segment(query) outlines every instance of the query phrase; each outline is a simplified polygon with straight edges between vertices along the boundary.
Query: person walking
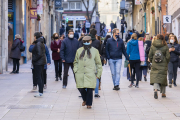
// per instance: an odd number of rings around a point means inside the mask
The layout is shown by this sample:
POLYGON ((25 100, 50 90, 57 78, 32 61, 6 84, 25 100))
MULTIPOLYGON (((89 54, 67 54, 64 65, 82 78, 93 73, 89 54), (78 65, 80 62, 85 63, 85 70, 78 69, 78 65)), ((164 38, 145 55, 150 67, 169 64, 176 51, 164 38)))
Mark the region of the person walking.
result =
POLYGON ((62 74, 62 60, 60 56, 61 42, 63 41, 59 40, 59 36, 58 33, 54 33, 53 35, 53 39, 54 39, 51 43, 52 57, 53 61, 54 59, 55 70, 55 74, 56 80, 54 81, 58 81, 58 77, 61 81, 62 80, 62 76, 61 78, 62 74))
POLYGON ((15 40, 13 42, 10 54, 10 58, 13 59, 13 71, 9 74, 18 74, 19 72, 19 65, 20 67, 19 61, 21 56, 20 45, 24 42, 21 40, 21 36, 18 34, 15 35, 15 40))
POLYGON ((46 43, 46 39, 44 37, 42 32, 40 32, 42 39, 43 37, 44 43, 45 45, 46 43))
POLYGON ((176 82, 177 76, 178 64, 180 52, 180 45, 178 43, 177 37, 174 35, 173 34, 170 38, 168 46, 169 47, 170 57, 170 61, 168 65, 168 69, 169 83, 169 87, 172 88, 172 80, 173 78, 173 83, 175 87, 177 86, 176 82))
MULTIPOLYGON (((49 51, 47 46, 46 45, 47 44, 43 44, 45 45, 45 51, 46 56, 47 64, 44 65, 43 74, 42 78, 43 76, 44 89, 47 89, 47 65, 50 65, 51 64, 51 60, 49 51)), ((33 90, 36 90, 37 88, 37 80, 36 82, 37 78, 36 80, 35 75, 34 68, 32 68, 33 80, 33 90)), ((30 45, 29 50, 29 52, 32 53, 32 51, 35 45, 35 41, 30 45)))
POLYGON ((98 50, 91 46, 92 42, 91 37, 89 36, 85 36, 83 39, 83 47, 79 48, 76 53, 76 56, 74 62, 74 66, 73 70, 75 74, 76 80, 76 85, 80 92, 82 96, 83 101, 82 106, 88 105, 86 106, 88 107, 86 108, 91 109, 93 98, 93 90, 96 86, 97 80, 95 79, 100 79, 102 72, 102 67, 100 57, 98 50), (97 70, 97 74, 93 74, 96 72, 97 70))
POLYGON ((70 66, 72 70, 73 68, 73 64, 75 57, 76 52, 79 47, 79 43, 77 39, 74 38, 74 34, 73 30, 69 30, 68 33, 68 37, 63 40, 62 43, 60 52, 60 56, 62 59, 63 64, 64 62, 64 68, 63 83, 63 87, 65 90, 67 85, 68 79, 68 74, 69 68, 70 66))
POLYGON ((121 66, 122 64, 122 55, 123 53, 127 60, 129 59, 129 58, 126 52, 124 44, 122 39, 119 38, 119 29, 115 28, 114 30, 113 28, 113 37, 108 39, 106 45, 106 55, 109 62, 110 67, 112 76, 113 82, 114 87, 113 90, 117 90, 121 89, 119 87, 121 66))
POLYGON ((79 38, 79 34, 77 30, 76 30, 74 34, 74 39, 75 37, 78 41, 79 38))
POLYGON ((35 32, 34 35, 35 42, 33 43, 35 43, 34 47, 32 51, 32 62, 34 70, 35 76, 35 78, 37 82, 39 89, 39 93, 33 97, 39 97, 43 95, 43 84, 44 86, 43 79, 43 72, 44 66, 46 63, 45 49, 43 37, 42 39, 40 32, 35 32))
POLYGON ((110 25, 111 29, 111 34, 112 36, 112 32, 113 30, 115 25, 114 24, 112 20, 110 25))
POLYGON ((168 63, 169 63, 170 57, 169 49, 163 35, 158 34, 156 38, 158 38, 153 41, 148 57, 149 57, 149 61, 153 64, 152 65, 150 76, 150 84, 154 86, 154 98, 157 99, 158 99, 158 93, 156 92, 160 91, 162 93, 162 97, 166 97, 166 96, 165 92, 166 94, 167 79, 168 63))
POLYGON ((141 64, 140 57, 139 48, 138 44, 137 35, 136 33, 133 33, 131 37, 132 38, 127 44, 127 55, 131 57, 129 58, 130 68, 134 68, 135 68, 135 72, 137 80, 136 78, 136 85, 134 85, 134 78, 132 74, 132 69, 131 70, 131 83, 128 87, 130 88, 134 86, 137 88, 139 88, 140 72, 140 62, 141 64))
POLYGON ((65 31, 64 26, 63 24, 61 28, 60 26, 60 33, 59 31, 60 36, 64 34, 65 31))

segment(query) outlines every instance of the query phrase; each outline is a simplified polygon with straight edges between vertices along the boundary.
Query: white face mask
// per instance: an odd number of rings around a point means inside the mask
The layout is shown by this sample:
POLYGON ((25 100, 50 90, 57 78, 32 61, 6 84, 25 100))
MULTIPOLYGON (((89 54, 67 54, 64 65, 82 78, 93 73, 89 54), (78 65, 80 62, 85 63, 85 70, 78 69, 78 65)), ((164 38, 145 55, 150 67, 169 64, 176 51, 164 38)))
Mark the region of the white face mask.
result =
POLYGON ((70 37, 68 38, 73 38, 75 36, 72 34, 68 36, 70 37))
POLYGON ((174 43, 174 39, 173 41, 171 38, 170 43, 174 43))

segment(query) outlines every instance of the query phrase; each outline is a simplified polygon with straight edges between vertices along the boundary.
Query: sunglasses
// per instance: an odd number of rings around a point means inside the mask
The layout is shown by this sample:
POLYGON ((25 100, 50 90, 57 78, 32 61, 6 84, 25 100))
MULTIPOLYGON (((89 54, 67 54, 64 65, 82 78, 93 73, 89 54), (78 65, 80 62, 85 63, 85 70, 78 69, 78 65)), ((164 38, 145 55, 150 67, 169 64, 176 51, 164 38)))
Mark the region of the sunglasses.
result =
POLYGON ((85 42, 89 43, 91 41, 89 40, 87 41, 83 41, 83 43, 87 43, 85 42))

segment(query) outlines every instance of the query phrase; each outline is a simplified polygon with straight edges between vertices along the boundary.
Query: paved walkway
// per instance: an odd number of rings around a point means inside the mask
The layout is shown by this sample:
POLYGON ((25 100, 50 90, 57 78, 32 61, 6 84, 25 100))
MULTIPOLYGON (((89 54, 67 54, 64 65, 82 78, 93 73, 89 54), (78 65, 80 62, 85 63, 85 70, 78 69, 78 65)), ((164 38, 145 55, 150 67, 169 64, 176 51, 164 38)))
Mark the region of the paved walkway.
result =
MULTIPOLYGON (((0 76, 0 119, 3 120, 155 120, 153 119, 159 120, 163 119, 170 120, 180 120, 180 117, 176 117, 173 113, 180 113, 180 74, 178 74, 178 78, 177 83, 178 87, 174 88, 167 88, 167 98, 161 98, 159 94, 159 100, 155 100, 153 97, 153 93, 152 86, 149 85, 149 76, 147 82, 141 81, 139 89, 133 88, 128 88, 129 82, 125 77, 121 77, 120 91, 112 91, 113 86, 110 71, 109 66, 104 66, 104 70, 102 76, 102 89, 100 92, 100 98, 94 99, 93 104, 93 108, 89 110, 81 106, 82 100, 78 97, 80 94, 76 88, 74 79, 71 70, 69 73, 69 81, 67 89, 62 89, 62 81, 55 82, 54 65, 49 66, 48 73, 48 89, 44 91, 44 96, 41 98, 35 98, 32 96, 38 92, 32 90, 32 75, 30 67, 31 65, 30 63, 21 66, 20 70, 20 74, 16 75, 10 75, 8 72, 0 76)), ((12 65, 10 68, 12 69, 12 65)))

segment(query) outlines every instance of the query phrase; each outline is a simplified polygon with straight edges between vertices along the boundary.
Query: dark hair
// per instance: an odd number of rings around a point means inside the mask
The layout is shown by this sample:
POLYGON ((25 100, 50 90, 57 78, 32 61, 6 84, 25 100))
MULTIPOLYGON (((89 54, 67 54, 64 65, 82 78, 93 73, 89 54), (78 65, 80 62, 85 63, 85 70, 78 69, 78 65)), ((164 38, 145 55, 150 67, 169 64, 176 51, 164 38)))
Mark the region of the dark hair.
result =
POLYGON ((39 33, 42 35, 42 32, 39 33))
POLYGON ((53 35, 53 39, 55 39, 55 37, 57 34, 59 39, 59 34, 58 33, 54 33, 53 35))
POLYGON ((157 36, 157 40, 162 40, 163 44, 166 45, 167 45, 167 44, 163 35, 159 34, 157 36))
POLYGON ((99 37, 98 35, 97 38, 100 42, 100 44, 102 44, 101 39, 100 35, 99 37))
POLYGON ((109 35, 107 35, 105 39, 106 40, 112 37, 109 35))
POLYGON ((72 29, 68 31, 68 34, 71 32, 75 33, 74 32, 72 29))
MULTIPOLYGON (((178 43, 178 41, 176 36, 175 35, 171 35, 170 38, 173 37, 174 37, 175 41, 175 43, 179 44, 178 43)), ((169 38, 169 42, 170 44, 170 40, 169 38)))
POLYGON ((97 30, 93 28, 90 29, 90 34, 95 36, 97 34, 97 30))
POLYGON ((36 38, 37 39, 41 37, 41 33, 39 32, 35 32, 34 35, 36 38))

